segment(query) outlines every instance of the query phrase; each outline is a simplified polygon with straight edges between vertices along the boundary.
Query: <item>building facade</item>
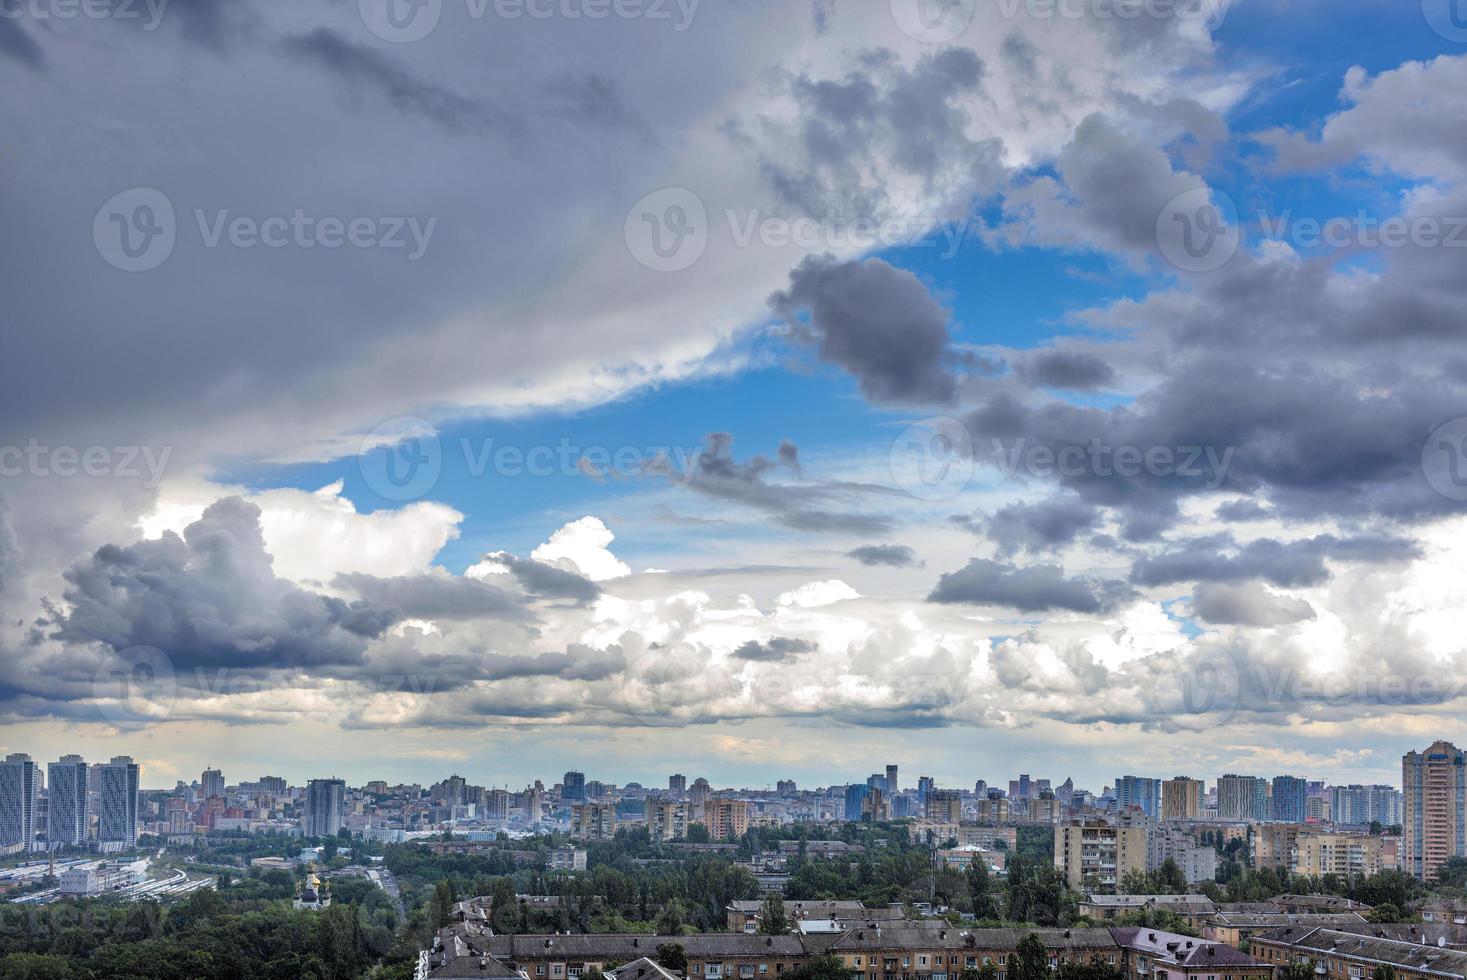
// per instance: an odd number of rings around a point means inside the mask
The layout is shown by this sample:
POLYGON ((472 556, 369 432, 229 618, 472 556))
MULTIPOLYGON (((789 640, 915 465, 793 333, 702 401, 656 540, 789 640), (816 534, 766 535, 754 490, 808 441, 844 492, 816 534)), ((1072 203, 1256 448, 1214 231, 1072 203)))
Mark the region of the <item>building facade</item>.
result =
POLYGON ((41 787, 39 768, 26 753, 9 754, 0 765, 0 847, 7 849, 29 850, 33 845, 37 829, 36 810, 41 787))
POLYGON ((1114 826, 1104 821, 1087 821, 1057 826, 1055 830, 1054 864, 1069 888, 1114 893, 1123 877, 1131 871, 1144 873, 1147 869, 1147 833, 1143 828, 1114 826))
POLYGON ((89 818, 88 767, 83 758, 77 755, 68 755, 48 765, 48 820, 47 837, 52 846, 78 847, 86 844, 89 836, 89 818))
POLYGON ((302 834, 307 837, 318 837, 335 836, 343 826, 345 806, 345 783, 339 779, 311 779, 307 786, 302 821, 302 834))
POLYGON ((1438 867, 1450 857, 1467 856, 1467 755, 1449 742, 1439 740, 1422 753, 1412 751, 1403 758, 1403 811, 1404 845, 1401 860, 1401 868, 1420 880, 1435 878, 1438 867))
POLYGON ((140 768, 131 757, 119 756, 97 767, 99 788, 98 841, 103 844, 129 848, 136 845, 137 838, 140 768))

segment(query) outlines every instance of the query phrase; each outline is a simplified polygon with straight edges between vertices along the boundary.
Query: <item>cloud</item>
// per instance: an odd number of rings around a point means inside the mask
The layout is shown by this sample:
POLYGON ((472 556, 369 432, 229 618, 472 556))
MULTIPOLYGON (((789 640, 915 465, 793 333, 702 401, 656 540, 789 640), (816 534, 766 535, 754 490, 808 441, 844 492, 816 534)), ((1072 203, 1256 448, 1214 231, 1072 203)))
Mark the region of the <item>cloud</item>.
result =
POLYGON ((595 582, 575 572, 533 559, 520 558, 508 552, 496 552, 485 556, 484 561, 507 569, 527 592, 540 598, 572 600, 582 605, 592 602, 601 595, 601 589, 595 582))
POLYGON ((533 550, 530 556, 538 562, 561 567, 569 565, 569 569, 595 582, 609 581, 630 574, 631 569, 612 554, 608 547, 616 537, 599 518, 588 516, 562 526, 544 543, 533 550))
POLYGON ((291 56, 311 61, 340 78, 353 94, 370 89, 384 96, 401 111, 422 116, 446 127, 459 128, 484 126, 511 131, 523 128, 519 120, 481 100, 470 98, 414 74, 377 50, 356 43, 329 28, 317 28, 305 34, 287 37, 282 44, 291 56))
POLYGON ((850 550, 847 555, 868 566, 887 566, 896 568, 921 567, 923 563, 917 559, 915 551, 909 547, 901 545, 869 545, 850 550))
POLYGON ((976 521, 963 518, 958 523, 980 530, 994 541, 1001 556, 1009 556, 1024 551, 1033 553, 1053 550, 1073 543, 1082 533, 1093 530, 1099 525, 1101 515, 1095 507, 1087 504, 1074 494, 1062 494, 1034 504, 1015 503, 1004 506, 988 518, 976 521))
POLYGON ((18 19, 11 17, 0 18, 0 54, 12 58, 33 71, 42 71, 45 66, 45 58, 39 46, 24 28, 18 19))
POLYGON ((953 360, 947 326, 948 316, 914 275, 878 259, 842 262, 829 255, 807 258, 791 272, 789 288, 770 297, 770 307, 787 322, 791 338, 815 346, 820 360, 840 366, 856 378, 865 398, 876 403, 915 404, 949 404, 955 399, 957 380, 948 367, 953 360))
POLYGON ((810 652, 815 646, 808 641, 783 637, 773 637, 766 641, 751 640, 744 643, 733 651, 733 656, 741 660, 772 663, 786 663, 794 661, 801 655, 810 652))
POLYGON ((1328 535, 1288 542, 1262 538, 1239 545, 1227 534, 1214 537, 1188 541, 1183 547, 1137 560, 1132 568, 1131 580, 1137 584, 1154 586, 1193 581, 1236 582, 1258 578, 1282 588, 1319 585, 1331 577, 1325 559, 1349 562, 1403 562, 1420 555, 1419 546, 1409 540, 1386 536, 1360 536, 1343 539, 1328 535))
POLYGON ((1239 625, 1268 628, 1316 619, 1317 614, 1308 601, 1271 593, 1258 582, 1248 582, 1236 586, 1217 583, 1204 583, 1199 586, 1194 597, 1193 608, 1195 615, 1204 622, 1222 625, 1239 625))
POLYGON ((741 463, 732 456, 733 437, 724 431, 706 435, 705 447, 691 464, 687 473, 669 475, 672 480, 697 493, 764 511, 788 528, 812 532, 848 532, 866 535, 885 534, 890 528, 890 522, 885 517, 828 509, 832 501, 860 501, 879 488, 870 486, 835 482, 819 483, 804 479, 794 483, 774 483, 766 478, 782 466, 798 475, 798 448, 787 440, 780 444, 777 462, 758 454, 741 463))
POLYGON ((1060 349, 1036 352, 1019 360, 1015 368, 1020 376, 1029 385, 1081 391, 1090 391, 1106 387, 1114 383, 1117 377, 1115 370, 1097 355, 1084 351, 1060 349))
POLYGON ((391 618, 368 604, 347 602, 307 592, 274 575, 260 529, 258 507, 234 496, 214 503, 180 537, 170 531, 157 540, 126 546, 108 545, 67 572, 64 598, 70 608, 54 621, 56 638, 74 642, 100 642, 117 651, 136 646, 155 646, 178 667, 301 668, 360 662, 367 638, 379 635, 391 618))
POLYGON ((373 607, 396 610, 399 618, 433 621, 489 618, 507 620, 524 620, 530 618, 522 599, 485 582, 466 577, 457 577, 439 571, 434 573, 386 578, 360 573, 345 573, 332 580, 332 586, 355 594, 373 607))
POLYGON ((1021 568, 983 559, 971 559, 963 569, 942 575, 929 597, 930 601, 947 604, 960 603, 1009 607, 1024 612, 1040 612, 1056 610, 1095 614, 1108 612, 1135 597, 1135 592, 1122 582, 1085 577, 1067 578, 1059 565, 1043 564, 1021 568))

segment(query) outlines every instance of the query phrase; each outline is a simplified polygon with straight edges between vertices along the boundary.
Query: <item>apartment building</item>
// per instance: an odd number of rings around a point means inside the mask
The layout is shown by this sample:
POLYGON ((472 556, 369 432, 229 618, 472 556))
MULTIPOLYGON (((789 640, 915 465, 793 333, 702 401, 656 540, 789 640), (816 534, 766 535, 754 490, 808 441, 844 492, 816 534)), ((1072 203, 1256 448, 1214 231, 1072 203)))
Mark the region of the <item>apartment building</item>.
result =
POLYGON ((645 823, 652 841, 669 841, 686 839, 688 823, 688 808, 686 804, 675 801, 648 798, 644 804, 645 823))
POLYGON ((611 804, 576 804, 571 809, 571 836, 584 839, 601 840, 612 839, 615 835, 618 821, 615 806, 611 804))
POLYGON ((1122 878, 1130 871, 1145 872, 1147 867, 1147 832, 1141 827, 1117 827, 1103 821, 1086 821, 1057 826, 1055 830, 1054 864, 1069 887, 1104 892, 1114 892, 1122 878))
POLYGON ((1021 928, 964 930, 935 924, 931 927, 908 925, 896 928, 868 927, 847 931, 829 947, 828 953, 838 958, 857 980, 953 980, 965 970, 991 964, 996 968, 999 980, 1007 980, 1008 963, 1022 940, 1032 932, 1045 947, 1051 969, 1067 963, 1096 963, 1119 967, 1120 950, 1109 930, 1092 928, 1026 930, 1021 928))
POLYGON ((1178 776, 1163 782, 1161 796, 1161 817, 1162 821, 1171 820, 1192 819, 1197 818, 1203 792, 1203 781, 1182 776, 1178 776))
POLYGON ((1284 871, 1291 869, 1294 861, 1294 854, 1300 835, 1309 833, 1311 829, 1308 825, 1295 823, 1267 823, 1255 827, 1252 845, 1253 866, 1257 869, 1268 868, 1284 871))
POLYGON ((1467 952, 1406 940, 1320 928, 1308 929, 1290 927, 1253 936, 1249 950, 1260 959, 1278 967, 1304 960, 1313 964, 1315 975, 1320 980, 1368 980, 1378 967, 1390 967, 1397 980, 1463 980, 1467 975, 1467 952))
POLYGON ((748 802, 743 800, 709 799, 703 805, 703 822, 713 840, 738 840, 746 834, 750 825, 750 807, 748 802))
POLYGON ((960 791, 934 789, 927 794, 924 804, 924 820, 940 824, 960 824, 962 817, 962 795, 960 791))
POLYGON ((1293 873, 1298 875, 1317 876, 1331 874, 1347 877, 1358 875, 1374 875, 1383 869, 1383 841, 1378 837, 1338 834, 1306 834, 1297 836, 1294 850, 1293 873))
POLYGON ((1450 857, 1467 855, 1467 755, 1449 742, 1439 740, 1422 753, 1413 751, 1403 757, 1403 793, 1404 851, 1401 857, 1401 867, 1417 879, 1434 879, 1438 867, 1450 857))
POLYGON ((1121 950, 1121 970, 1129 980, 1273 980, 1274 966, 1225 944, 1153 929, 1141 928, 1111 929, 1112 935, 1121 950))
POLYGON ((566 872, 581 871, 585 870, 587 866, 587 853, 584 849, 572 847, 561 847, 547 849, 545 865, 546 870, 566 872))

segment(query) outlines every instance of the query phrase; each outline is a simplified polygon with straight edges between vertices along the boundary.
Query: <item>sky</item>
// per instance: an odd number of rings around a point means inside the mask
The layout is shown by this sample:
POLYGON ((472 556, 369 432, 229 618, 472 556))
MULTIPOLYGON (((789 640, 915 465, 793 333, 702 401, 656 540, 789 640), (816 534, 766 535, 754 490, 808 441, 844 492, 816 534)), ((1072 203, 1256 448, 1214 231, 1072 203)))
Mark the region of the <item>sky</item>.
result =
POLYGON ((137 757, 154 787, 201 772, 431 782, 450 773, 511 789, 576 768, 603 782, 660 785, 672 771, 732 786, 860 782, 890 762, 953 787, 1030 773, 1100 791, 1120 775, 1293 774, 1336 782, 1399 782, 1401 754, 1462 733, 1467 535, 1467 8, 1445 0, 4 0, 0 19, 0 751, 137 757))

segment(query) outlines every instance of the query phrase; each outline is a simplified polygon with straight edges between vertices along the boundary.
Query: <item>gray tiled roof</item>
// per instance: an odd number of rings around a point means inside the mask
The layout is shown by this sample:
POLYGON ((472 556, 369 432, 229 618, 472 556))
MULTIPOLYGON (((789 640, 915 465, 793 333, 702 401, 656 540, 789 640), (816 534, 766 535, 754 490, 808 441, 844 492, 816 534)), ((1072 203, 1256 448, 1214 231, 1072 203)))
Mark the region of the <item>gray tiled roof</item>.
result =
POLYGON ((1320 928, 1305 930, 1286 928, 1255 936, 1255 941, 1272 942, 1290 946, 1302 956, 1308 956, 1311 952, 1359 959, 1447 977, 1467 977, 1467 952, 1372 936, 1320 928))
POLYGON ((1189 967, 1202 965, 1235 967, 1248 966, 1266 966, 1263 962, 1252 957, 1231 946, 1155 929, 1127 927, 1109 930, 1117 943, 1123 947, 1183 966, 1189 967))
POLYGON ((634 934, 507 935, 490 937, 484 941, 491 953, 501 959, 514 962, 548 958, 584 959, 598 962, 615 959, 624 961, 655 954, 658 946, 665 943, 681 943, 690 959, 719 958, 800 957, 805 955, 805 947, 798 935, 768 936, 728 933, 705 933, 685 936, 658 936, 634 934))
POLYGON ((1035 934, 1048 950, 1113 948, 1116 944, 1108 930, 1100 928, 1052 929, 999 928, 991 929, 969 929, 899 926, 878 928, 854 928, 832 944, 831 952, 903 948, 926 949, 1014 949, 1028 935, 1035 934))

